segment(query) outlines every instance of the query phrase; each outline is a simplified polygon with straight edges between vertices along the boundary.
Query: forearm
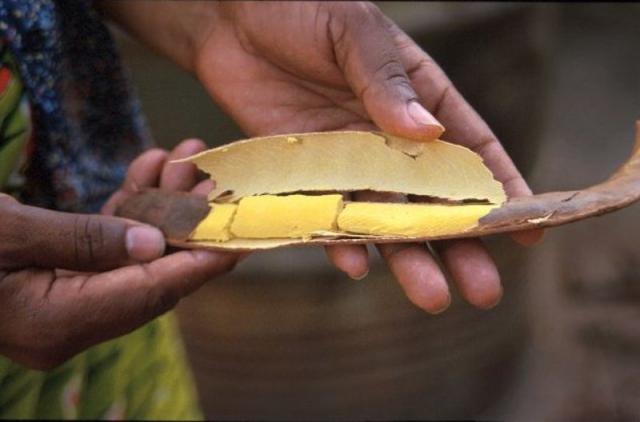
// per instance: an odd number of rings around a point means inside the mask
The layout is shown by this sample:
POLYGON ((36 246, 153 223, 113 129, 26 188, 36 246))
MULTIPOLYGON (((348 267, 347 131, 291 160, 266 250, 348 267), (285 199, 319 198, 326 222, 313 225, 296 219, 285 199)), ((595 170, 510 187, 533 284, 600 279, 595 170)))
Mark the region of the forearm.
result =
POLYGON ((121 1, 98 0, 95 5, 115 22, 130 34, 161 54, 167 57, 182 67, 190 71, 194 70, 197 54, 202 42, 215 25, 217 17, 217 2, 209 1, 187 1, 155 0, 121 1))

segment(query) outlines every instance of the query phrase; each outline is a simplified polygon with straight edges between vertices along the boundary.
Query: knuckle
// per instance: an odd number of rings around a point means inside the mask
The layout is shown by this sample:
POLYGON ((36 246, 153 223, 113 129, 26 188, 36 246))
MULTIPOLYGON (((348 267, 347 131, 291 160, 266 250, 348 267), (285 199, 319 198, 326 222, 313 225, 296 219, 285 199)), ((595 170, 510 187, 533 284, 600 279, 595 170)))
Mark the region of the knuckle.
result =
POLYGON ((172 309, 177 305, 179 298, 177 294, 166 289, 157 288, 152 290, 149 295, 145 305, 146 315, 148 319, 154 318, 172 309))
MULTIPOLYGON (((235 253, 221 253, 216 257, 215 268, 214 273, 208 273, 209 276, 216 275, 224 274, 231 271, 235 268, 239 261, 240 256, 235 253)), ((204 276, 206 278, 208 277, 204 276)))
POLYGON ((376 6, 368 2, 327 2, 321 6, 329 8, 330 23, 335 34, 339 34, 339 36, 335 36, 333 40, 343 40, 346 32, 356 32, 365 30, 370 25, 374 24, 377 19, 377 14, 380 13, 376 6))
POLYGON ((386 95, 391 95, 405 102, 418 98, 402 65, 393 52, 389 52, 381 56, 380 63, 374 71, 373 76, 364 86, 359 93, 359 98, 364 98, 369 95, 377 96, 381 94, 386 95))
POLYGON ((93 263, 99 260, 104 253, 105 249, 105 235, 106 229, 101 218, 89 215, 76 215, 74 221, 74 240, 75 258, 76 264, 80 266, 85 263, 93 263))
POLYGON ((375 74, 376 74, 378 79, 388 84, 395 85, 403 85, 410 86, 408 79, 403 67, 396 57, 392 56, 385 59, 377 69, 375 74))
POLYGON ((151 319, 168 311, 174 307, 178 302, 180 298, 179 294, 173 290, 168 288, 162 283, 158 282, 156 277, 150 269, 148 265, 144 263, 141 267, 145 274, 148 284, 150 287, 147 292, 146 299, 144 305, 144 315, 146 319, 151 319))
MULTIPOLYGON (((333 3, 323 3, 321 7, 324 9, 330 9, 326 11, 327 19, 327 29, 329 36, 333 43, 336 56, 339 56, 339 52, 347 50, 344 47, 345 38, 347 31, 347 19, 345 19, 344 12, 336 7, 333 3)), ((345 57, 335 57, 340 61, 344 61, 345 57)), ((323 13, 322 8, 317 13, 323 13)))
POLYGON ((207 146, 205 142, 201 139, 197 138, 189 138, 181 141, 174 149, 171 153, 181 153, 184 149, 188 154, 191 150, 200 149, 205 149, 207 146))
POLYGON ((14 268, 20 263, 25 248, 28 248, 27 241, 28 237, 23 230, 25 226, 25 213, 21 211, 23 206, 13 199, 5 199, 3 195, 0 199, 0 239, 2 239, 0 246, 0 268, 14 268))
POLYGON ((165 157, 170 153, 166 150, 161 148, 155 147, 146 151, 142 154, 140 155, 136 161, 142 161, 143 159, 147 159, 150 157, 157 156, 161 157, 165 157))
POLYGON ((125 180, 122 186, 125 190, 130 190, 134 191, 137 190, 137 185, 135 179, 135 174, 138 169, 145 166, 145 163, 152 162, 156 160, 166 160, 169 154, 167 150, 155 147, 145 151, 132 161, 129 166, 125 180))
POLYGON ((371 21, 373 19, 377 19, 379 14, 381 14, 380 10, 373 4, 367 1, 359 1, 355 2, 340 2, 335 4, 334 7, 340 15, 346 19, 348 19, 350 24, 359 23, 363 23, 371 21))

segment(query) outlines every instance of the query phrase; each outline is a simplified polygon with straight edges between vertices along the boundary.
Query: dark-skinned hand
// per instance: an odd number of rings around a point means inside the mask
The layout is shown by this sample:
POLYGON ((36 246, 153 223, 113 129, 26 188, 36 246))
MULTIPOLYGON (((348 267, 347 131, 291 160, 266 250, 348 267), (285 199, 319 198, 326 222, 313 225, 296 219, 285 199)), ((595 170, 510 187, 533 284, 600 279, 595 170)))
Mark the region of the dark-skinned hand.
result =
MULTIPOLYGON (((208 280, 231 269, 237 260, 237 255, 204 251, 182 251, 164 256, 165 242, 159 230, 136 222, 105 215, 86 215, 58 212, 22 205, 9 196, 0 194, 0 324, 0 354, 28 367, 41 370, 53 368, 88 347, 132 331, 175 306, 178 301, 208 280)), ((197 183, 196 170, 192 164, 168 165, 167 160, 182 158, 205 149, 205 144, 197 140, 187 140, 178 145, 171 153, 158 149, 150 150, 139 156, 130 166, 124 184, 105 206, 104 213, 112 213, 116 206, 138 189, 145 187, 159 187, 170 190, 189 190, 204 194, 211 189, 210 182, 197 183)))
MULTIPOLYGON (((101 6, 118 22, 138 38, 195 74, 212 97, 249 135, 352 129, 377 129, 423 142, 439 137, 470 148, 479 154, 511 197, 529 195, 531 191, 498 140, 487 125, 459 93, 435 61, 373 4, 364 2, 172 2, 139 1, 135 2, 100 2, 101 6)), ((441 312, 451 303, 446 273, 470 303, 488 309, 500 300, 502 289, 496 266, 480 239, 435 242, 429 247, 424 243, 379 245, 378 250, 411 301, 428 312, 441 312)), ((367 248, 351 245, 326 248, 330 261, 353 278, 362 278, 368 271, 367 248)), ((541 230, 514 234, 515 239, 525 245, 535 243, 542 235, 541 230)), ((388 196, 359 193, 354 199, 390 200, 388 196)))

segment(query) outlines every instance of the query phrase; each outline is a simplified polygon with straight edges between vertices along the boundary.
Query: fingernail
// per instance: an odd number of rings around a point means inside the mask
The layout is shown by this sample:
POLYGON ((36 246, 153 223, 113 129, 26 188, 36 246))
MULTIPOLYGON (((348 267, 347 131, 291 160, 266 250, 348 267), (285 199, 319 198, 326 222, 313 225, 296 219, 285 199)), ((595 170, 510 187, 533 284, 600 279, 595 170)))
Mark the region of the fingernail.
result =
POLYGON ((358 276, 350 275, 349 276, 350 278, 354 280, 359 281, 365 278, 369 273, 369 269, 367 269, 364 273, 358 276))
POLYGON ((147 226, 136 226, 128 229, 126 235, 126 246, 129 256, 133 259, 139 261, 150 261, 163 255, 165 247, 165 243, 163 235, 161 231, 155 228, 147 226))
POLYGON ((419 103, 415 101, 411 101, 407 108, 408 113, 415 122, 420 125, 433 126, 437 127, 437 129, 441 134, 444 130, 443 125, 430 113, 419 103))
POLYGON ((440 314, 447 310, 450 307, 451 303, 452 300, 450 295, 447 295, 447 302, 441 306, 441 307, 434 310, 431 313, 434 315, 440 314))
POLYGON ((500 303, 503 296, 503 290, 502 286, 500 286, 498 295, 497 296, 494 301, 491 302, 482 307, 483 309, 488 310, 493 308, 499 304, 500 303))

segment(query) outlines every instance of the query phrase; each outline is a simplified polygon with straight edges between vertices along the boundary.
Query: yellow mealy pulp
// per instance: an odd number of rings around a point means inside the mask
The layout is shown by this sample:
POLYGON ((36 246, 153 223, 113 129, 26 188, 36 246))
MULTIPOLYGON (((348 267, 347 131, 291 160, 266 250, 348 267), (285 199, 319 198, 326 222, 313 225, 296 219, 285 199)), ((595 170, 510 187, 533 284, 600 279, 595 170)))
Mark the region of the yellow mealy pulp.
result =
POLYGON ((226 242, 231 239, 275 239, 316 237, 322 235, 357 234, 377 236, 422 237, 442 236, 463 232, 477 225, 480 219, 498 205, 458 205, 354 202, 344 205, 340 194, 336 194, 315 196, 299 195, 278 196, 268 195, 245 197, 237 204, 214 204, 211 212, 198 226, 192 235, 191 240, 226 242))
POLYGON ((241 199, 230 229, 234 237, 251 239, 286 238, 299 238, 310 237, 313 232, 320 231, 336 231, 336 218, 343 207, 342 195, 337 194, 312 196, 302 195, 277 196, 273 195, 250 196, 241 199))
POLYGON ((231 239, 231 235, 229 229, 237 208, 237 204, 213 204, 209 213, 199 224, 189 238, 192 240, 202 240, 227 241, 231 239))
POLYGON ((440 236, 463 232, 477 225, 479 219, 498 205, 452 205, 430 204, 382 203, 362 203, 348 203, 338 217, 338 229, 343 232, 387 236, 426 237, 440 236))

